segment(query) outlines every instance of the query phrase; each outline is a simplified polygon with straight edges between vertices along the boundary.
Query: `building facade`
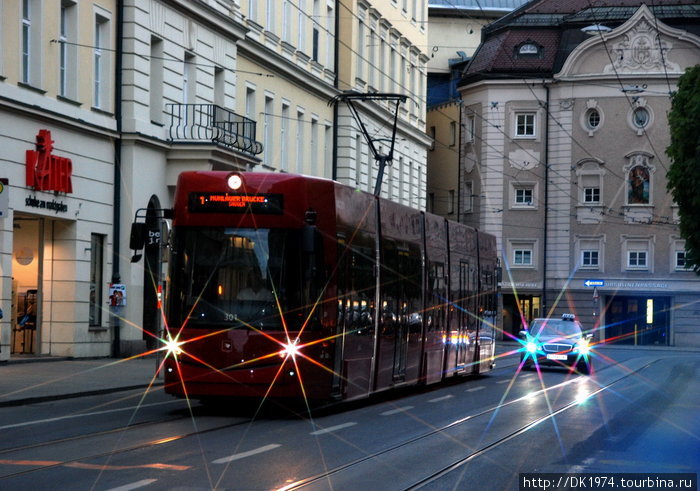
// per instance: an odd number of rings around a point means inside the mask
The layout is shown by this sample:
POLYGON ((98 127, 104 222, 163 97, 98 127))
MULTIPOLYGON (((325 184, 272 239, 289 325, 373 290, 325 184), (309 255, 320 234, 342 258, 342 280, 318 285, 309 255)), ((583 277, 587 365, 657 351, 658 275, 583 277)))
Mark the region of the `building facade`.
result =
MULTIPOLYGON (((392 101, 372 101, 358 106, 362 121, 378 154, 387 155, 394 140, 393 158, 382 179, 381 196, 418 209, 425 209, 427 173, 426 155, 430 142, 425 132, 427 44, 427 0, 338 0, 338 79, 337 86, 339 93, 354 91, 361 93, 386 93, 406 96, 405 102, 399 103, 396 137, 392 139, 392 125, 396 108, 392 101)), ((378 168, 376 157, 346 103, 339 103, 335 105, 337 129, 334 179, 366 191, 373 192, 377 181, 378 168)))
POLYGON ((0 307, 4 314, 0 322, 0 360, 22 355, 89 356, 109 353, 111 336, 107 314, 109 255, 113 234, 113 199, 116 128, 114 87, 117 10, 115 1, 103 0, 88 3, 56 0, 10 0, 0 3, 0 135, 0 307))
POLYGON ((503 272, 504 331, 514 336, 530 318, 573 312, 603 341, 633 344, 700 346, 697 277, 684 266, 684 244, 678 232, 676 208, 666 188, 666 174, 670 163, 664 152, 670 140, 666 115, 678 79, 685 69, 700 62, 700 13, 692 1, 658 1, 651 7, 638 2, 609 2, 604 6, 593 6, 588 2, 569 2, 566 7, 549 0, 534 0, 489 26, 484 32, 483 42, 466 70, 460 86, 463 100, 462 119, 474 118, 474 135, 463 138, 462 172, 478 198, 465 221, 499 236, 503 272))
MULTIPOLYGON (((387 172, 381 194, 417 208, 424 207, 427 138, 425 132, 426 1, 370 2, 239 0, 118 0, 87 3, 69 0, 12 0, 1 3, 0 122, 0 303, 0 360, 22 355, 99 356, 135 354, 156 346, 161 323, 158 305, 166 283, 167 208, 171 208, 176 177, 184 170, 247 170, 303 173, 337 179, 362 189, 373 189, 377 167, 346 105, 329 103, 344 90, 391 91, 407 96, 408 103, 401 107, 393 166, 387 172), (131 262, 129 227, 134 220, 146 223, 153 238, 139 262, 131 262)), ((384 139, 391 109, 387 103, 373 102, 360 110, 372 135, 384 139)))
POLYGON ((428 45, 429 49, 426 126, 432 141, 428 154, 427 193, 427 210, 452 220, 461 221, 461 213, 472 213, 473 198, 470 186, 464 183, 460 184, 460 139, 463 133, 459 130, 466 125, 471 125, 463 131, 468 137, 473 134, 473 119, 461 120, 461 97, 457 87, 463 71, 470 58, 480 43, 482 27, 505 15, 525 2, 521 0, 496 0, 476 2, 472 0, 431 0, 428 5, 429 11, 428 45))

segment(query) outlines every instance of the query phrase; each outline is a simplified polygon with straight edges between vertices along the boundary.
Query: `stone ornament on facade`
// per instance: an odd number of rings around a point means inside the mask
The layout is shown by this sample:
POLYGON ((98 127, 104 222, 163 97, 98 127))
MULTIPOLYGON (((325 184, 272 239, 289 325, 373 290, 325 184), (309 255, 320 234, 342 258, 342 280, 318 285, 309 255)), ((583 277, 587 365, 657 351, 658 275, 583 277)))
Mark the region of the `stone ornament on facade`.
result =
POLYGON ((614 62, 605 66, 604 73, 631 73, 662 72, 666 71, 677 72, 681 71, 679 65, 668 60, 672 45, 669 41, 657 39, 656 29, 647 18, 642 18, 631 31, 623 35, 623 41, 613 44, 612 51, 616 58, 614 62))

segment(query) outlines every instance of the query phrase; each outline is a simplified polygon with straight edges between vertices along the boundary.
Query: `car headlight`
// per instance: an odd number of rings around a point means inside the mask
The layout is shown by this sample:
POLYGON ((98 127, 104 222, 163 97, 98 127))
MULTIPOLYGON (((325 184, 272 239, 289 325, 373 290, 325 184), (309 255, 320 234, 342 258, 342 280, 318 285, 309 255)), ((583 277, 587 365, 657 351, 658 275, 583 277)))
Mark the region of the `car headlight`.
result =
POLYGON ((526 344, 526 350, 530 353, 534 353, 536 352, 538 348, 537 344, 533 341, 528 341, 526 344))
POLYGON ((584 355, 585 356, 589 354, 590 352, 590 347, 589 343, 587 339, 581 339, 577 341, 577 348, 580 354, 584 355))

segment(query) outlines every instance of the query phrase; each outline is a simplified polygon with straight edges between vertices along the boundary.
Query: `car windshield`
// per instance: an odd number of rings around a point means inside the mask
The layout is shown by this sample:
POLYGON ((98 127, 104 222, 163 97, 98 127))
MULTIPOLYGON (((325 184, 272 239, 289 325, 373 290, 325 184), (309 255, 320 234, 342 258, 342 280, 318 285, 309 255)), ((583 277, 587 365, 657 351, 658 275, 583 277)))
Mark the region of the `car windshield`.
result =
POLYGON ((538 337, 542 336, 547 337, 576 338, 581 336, 581 330, 577 322, 572 321, 553 319, 535 319, 530 326, 530 331, 533 336, 538 337))

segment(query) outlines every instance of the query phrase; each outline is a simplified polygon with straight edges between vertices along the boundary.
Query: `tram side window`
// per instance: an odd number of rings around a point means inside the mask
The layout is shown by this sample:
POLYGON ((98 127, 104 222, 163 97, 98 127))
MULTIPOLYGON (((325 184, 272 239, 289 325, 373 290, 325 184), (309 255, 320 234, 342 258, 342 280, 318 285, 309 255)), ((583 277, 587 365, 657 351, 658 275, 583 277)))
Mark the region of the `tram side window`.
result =
POLYGON ((428 288, 426 330, 431 331, 442 329, 445 323, 445 311, 444 306, 447 301, 447 297, 445 281, 445 267, 443 263, 429 262, 429 277, 428 288))
POLYGON ((343 239, 339 239, 341 263, 339 271, 339 317, 344 320, 346 329, 356 335, 362 335, 371 334, 374 316, 374 293, 375 289, 374 256, 374 251, 373 247, 361 244, 361 237, 356 236, 353 245, 347 245, 343 239))

